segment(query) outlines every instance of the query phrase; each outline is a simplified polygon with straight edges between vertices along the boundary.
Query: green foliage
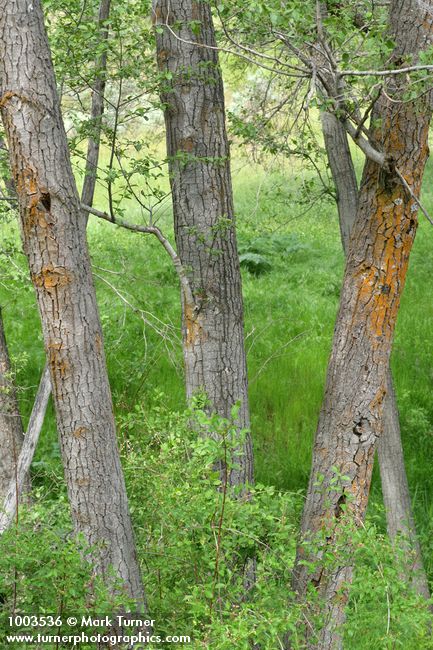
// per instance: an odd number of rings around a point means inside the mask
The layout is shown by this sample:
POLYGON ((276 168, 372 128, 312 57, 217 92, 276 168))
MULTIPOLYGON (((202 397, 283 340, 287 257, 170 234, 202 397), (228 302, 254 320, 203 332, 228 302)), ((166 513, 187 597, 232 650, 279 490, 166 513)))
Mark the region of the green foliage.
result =
POLYGON ((272 268, 272 264, 266 256, 247 250, 246 252, 240 254, 239 257, 240 265, 245 268, 251 273, 257 276, 268 271, 272 268))
POLYGON ((239 242, 238 246, 240 265, 254 275, 258 276, 271 270, 275 262, 279 262, 284 261, 292 255, 300 251, 309 251, 309 246, 302 243, 296 233, 284 234, 273 233, 260 236, 253 239, 249 239, 244 236, 239 238, 239 242))
MULTIPOLYGON (((101 580, 94 575, 92 567, 85 559, 90 550, 81 538, 73 535, 66 496, 62 495, 54 502, 47 502, 42 489, 33 490, 31 509, 21 508, 19 523, 15 524, 0 537, 0 639, 13 632, 8 620, 11 615, 21 614, 61 616, 64 624, 48 632, 46 627, 42 632, 48 634, 75 634, 77 629, 69 628, 66 623, 67 615, 83 615, 96 617, 102 613, 119 611, 120 607, 130 608, 130 599, 124 594, 123 589, 113 575, 113 587, 117 586, 117 596, 110 595, 101 580)), ((19 627, 20 632, 35 633, 33 628, 19 627)), ((82 648, 91 649, 93 644, 82 644, 82 648)), ((91 633, 92 628, 87 628, 86 632, 91 633)))
POLYGON ((193 632, 195 647, 230 648, 247 648, 251 634, 256 634, 265 647, 270 647, 277 634, 282 634, 291 617, 285 606, 289 576, 287 567, 292 563, 294 554, 296 512, 299 508, 299 497, 277 493, 273 488, 259 485, 252 488, 248 497, 229 490, 226 495, 216 466, 226 454, 234 462, 233 424, 218 418, 205 416, 203 412, 172 413, 163 408, 161 396, 150 413, 139 412, 134 421, 129 414, 125 422, 129 430, 125 464, 125 469, 140 549, 147 566, 146 585, 153 611, 157 611, 159 622, 165 632, 175 629, 193 632), (254 556, 258 562, 258 583, 253 597, 244 599, 243 571, 254 556), (214 432, 215 438, 197 435, 197 428, 214 432), (146 502, 141 498, 143 493, 147 494, 146 502))
MULTIPOLYGON (((155 392, 151 410, 140 404, 118 419, 123 460, 136 536, 150 610, 156 620, 156 633, 163 635, 176 633, 191 635, 193 648, 210 648, 214 650, 249 649, 251 640, 258 642, 263 650, 273 650, 286 631, 291 632, 294 650, 301 650, 300 629, 305 621, 305 611, 295 602, 290 586, 300 514, 303 503, 302 493, 293 493, 258 484, 243 494, 226 486, 215 466, 225 457, 230 465, 236 464, 233 423, 195 409, 182 412, 169 411, 164 405, 165 395, 155 392), (244 579, 254 567, 257 582, 246 594, 244 579), (198 431, 213 431, 214 437, 200 435, 198 431)), ((31 510, 22 511, 18 526, 13 526, 0 540, 1 604, 0 609, 0 635, 8 631, 7 618, 11 611, 58 614, 100 614, 114 611, 122 603, 127 610, 128 600, 120 595, 113 602, 82 558, 88 551, 83 543, 72 536, 65 495, 50 504, 44 497, 42 490, 37 490, 31 510)), ((356 529, 348 518, 340 530, 337 549, 326 548, 326 530, 317 540, 305 543, 305 551, 313 551, 316 544, 325 545, 324 564, 329 568, 354 554, 356 569, 344 634, 350 650, 401 648, 407 650, 428 650, 430 641, 428 624, 431 620, 427 604, 414 594, 402 577, 409 560, 403 546, 393 548, 373 522, 356 529)), ((321 618, 314 615, 309 619, 317 635, 320 630, 321 618)), ((311 591, 309 606, 317 604, 317 595, 311 591)), ((346 478, 337 476, 334 489, 346 478)))

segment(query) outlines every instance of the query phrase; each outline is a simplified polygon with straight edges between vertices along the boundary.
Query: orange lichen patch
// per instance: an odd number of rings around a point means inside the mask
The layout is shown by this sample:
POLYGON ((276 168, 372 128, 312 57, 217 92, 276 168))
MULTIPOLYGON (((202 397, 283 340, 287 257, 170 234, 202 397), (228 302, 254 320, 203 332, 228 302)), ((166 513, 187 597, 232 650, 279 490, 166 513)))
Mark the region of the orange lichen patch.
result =
POLYGON ((378 391, 372 401, 370 405, 371 409, 374 410, 382 404, 387 391, 385 387, 383 385, 378 391))
POLYGON ((160 66, 162 66, 168 59, 169 58, 169 54, 167 50, 162 49, 157 52, 157 61, 160 66))
POLYGON ((193 21, 199 20, 200 18, 200 8, 199 3, 193 1, 191 4, 191 16, 193 21))
POLYGON ((6 91, 2 96, 0 99, 0 108, 3 108, 9 100, 15 97, 16 97, 22 100, 22 101, 26 101, 26 98, 18 93, 14 91, 6 91))
POLYGON ((32 196, 38 194, 38 185, 36 176, 36 172, 29 166, 28 167, 20 168, 18 171, 16 179, 17 192, 21 195, 24 194, 27 196, 32 196))
POLYGON ((100 354, 102 350, 102 339, 100 335, 98 334, 96 334, 95 339, 96 348, 98 353, 100 354))
POLYGON ((186 333, 186 339, 185 343, 186 347, 192 347, 199 342, 206 340, 206 333, 202 325, 202 320, 199 314, 195 313, 195 305, 185 304, 184 313, 186 333))
POLYGON ((408 202, 401 187, 395 190, 391 196, 384 191, 377 196, 377 204, 374 219, 377 225, 372 254, 372 261, 370 266, 361 265, 356 272, 358 276, 358 305, 355 318, 359 317, 367 320, 372 337, 372 345, 376 348, 381 337, 391 337, 398 310, 400 296, 406 274, 410 250, 412 245, 416 228, 416 221, 411 208, 413 201, 408 202))
POLYGON ((49 354, 51 350, 59 351, 62 347, 62 343, 61 342, 57 342, 51 341, 48 344, 47 349, 48 347, 48 352, 49 354))
POLYGON ((389 140, 388 141, 388 149, 393 152, 393 157, 400 153, 404 152, 406 148, 406 145, 404 141, 401 137, 401 133, 397 125, 391 125, 391 123, 388 127, 389 140))
POLYGON ((56 287, 63 287, 70 283, 72 279, 71 273, 67 271, 64 267, 55 267, 51 264, 50 264, 43 267, 40 272, 32 275, 32 278, 35 285, 40 288, 44 288, 48 291, 56 287))
MULTIPOLYGON (((58 378, 63 379, 66 375, 70 367, 68 361, 64 357, 61 352, 61 344, 48 345, 48 360, 56 383, 58 378)), ((57 395, 57 384, 53 387, 55 392, 57 395)))
POLYGON ((190 153, 193 152, 194 148, 194 141, 192 137, 188 137, 188 138, 181 139, 179 142, 179 148, 181 151, 190 153))
POLYGON ((50 212, 51 200, 50 194, 46 188, 39 186, 36 173, 29 165, 18 173, 16 181, 17 190, 19 197, 24 197, 25 203, 25 209, 23 217, 23 227, 24 233, 27 237, 33 227, 48 228, 51 224, 48 216, 50 212))
MULTIPOLYGON (((357 465, 361 465, 364 459, 365 452, 363 448, 359 448, 355 455, 353 460, 357 465)), ((352 491, 355 489, 353 485, 352 486, 352 491)))
POLYGON ((85 487, 89 485, 90 483, 90 477, 84 477, 76 480, 76 484, 81 487, 85 487))
POLYGON ((367 269, 361 269, 360 274, 360 284, 359 288, 358 299, 362 306, 365 306, 371 298, 372 293, 378 277, 378 273, 376 269, 371 267, 367 269))
POLYGON ((81 426, 74 430, 72 435, 77 438, 84 438, 86 433, 89 431, 88 428, 84 427, 85 426, 81 426))

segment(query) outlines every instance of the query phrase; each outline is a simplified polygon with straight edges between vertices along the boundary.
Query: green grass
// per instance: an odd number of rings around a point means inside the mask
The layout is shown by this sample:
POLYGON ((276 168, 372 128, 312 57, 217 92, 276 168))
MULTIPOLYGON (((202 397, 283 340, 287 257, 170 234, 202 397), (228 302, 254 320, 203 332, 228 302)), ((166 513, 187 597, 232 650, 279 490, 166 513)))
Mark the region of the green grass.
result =
MULTIPOLYGON (((333 204, 322 202, 306 214, 295 219, 292 203, 284 198, 284 182, 288 188, 292 181, 290 175, 265 174, 259 167, 239 166, 240 170, 233 174, 240 243, 244 245, 253 242, 261 232, 268 236, 276 219, 281 236, 290 237, 296 244, 289 253, 271 252, 268 256, 273 268, 259 277, 243 270, 243 277, 253 439, 255 448, 257 481, 297 492, 306 488, 310 467, 312 441, 321 404, 343 269, 343 261, 336 214, 333 204), (276 202, 271 201, 275 182, 282 187, 276 202)), ((117 412, 129 411, 137 401, 149 406, 161 391, 169 408, 180 409, 184 404, 180 334, 180 311, 177 279, 170 262, 155 239, 127 232, 91 218, 89 225, 89 243, 96 274, 114 285, 134 307, 145 311, 144 316, 160 328, 167 324, 165 339, 143 322, 141 316, 127 307, 104 281, 95 276, 111 383, 117 412)), ((433 578, 433 478, 430 460, 433 455, 433 339, 432 335, 433 313, 431 263, 433 256, 433 229, 420 214, 420 223, 398 321, 392 363, 400 412, 408 476, 413 498, 416 519, 429 575, 433 578)), ((10 264, 3 264, 0 296, 10 348, 14 357, 20 359, 18 374, 23 412, 27 417, 43 363, 42 339, 32 288, 23 280, 9 276, 10 264)), ((52 412, 43 433, 34 468, 37 482, 46 487, 47 495, 62 473, 52 412)), ((380 487, 376 470, 370 510, 384 526, 384 519, 380 504, 380 487)), ((433 209, 433 165, 426 170, 424 204, 433 209)), ((170 214, 167 208, 161 218, 161 226, 171 237, 170 214)), ((141 217, 132 205, 125 215, 131 221, 141 217)), ((16 255, 14 261, 25 270, 23 255, 16 255)), ((4 226, 4 232, 14 232, 13 226, 4 226)), ((94 203, 101 205, 102 195, 94 203)))

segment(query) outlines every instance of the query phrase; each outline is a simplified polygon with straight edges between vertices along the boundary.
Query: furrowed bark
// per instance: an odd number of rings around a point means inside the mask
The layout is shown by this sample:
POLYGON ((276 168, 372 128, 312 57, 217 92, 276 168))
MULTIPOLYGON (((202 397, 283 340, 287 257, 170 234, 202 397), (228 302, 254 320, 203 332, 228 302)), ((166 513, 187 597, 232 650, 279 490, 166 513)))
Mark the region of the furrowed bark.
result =
POLYGON ((138 607, 145 605, 118 448, 100 324, 86 240, 86 227, 72 171, 40 1, 0 0, 0 70, 1 86, 0 107, 9 147, 12 172, 19 200, 23 244, 38 302, 48 360, 66 481, 75 530, 82 533, 92 547, 91 557, 95 570, 112 586, 107 570, 111 566, 138 607))
POLYGON ((3 507, 0 513, 0 536, 10 526, 17 513, 18 506, 22 492, 25 487, 26 481, 42 427, 49 398, 51 392, 51 388, 48 364, 44 369, 33 407, 24 441, 16 465, 15 474, 11 479, 7 491, 2 495, 3 503, 3 507))
MULTIPOLYGON (((404 461, 398 410, 391 372, 389 368, 387 383, 387 388, 383 404, 383 432, 378 441, 377 449, 389 539, 394 540, 401 535, 409 552, 410 562, 407 567, 407 580, 412 583, 416 591, 426 598, 430 597, 427 578, 423 564, 421 550, 417 537, 404 461)), ((323 112, 321 118, 325 147, 337 194, 337 204, 342 244, 346 256, 348 255, 351 231, 356 218, 358 207, 358 184, 345 129, 338 118, 331 113, 323 112)))
MULTIPOLYGON (((303 599, 309 587, 317 590, 324 619, 318 642, 313 646, 320 649, 341 647, 340 627, 343 622, 352 572, 352 560, 343 557, 337 567, 326 566, 323 552, 337 548, 349 521, 358 526, 362 524, 367 506, 376 441, 382 432, 382 415, 393 334, 417 223, 417 203, 404 187, 396 171, 397 167, 418 197, 428 150, 427 141, 432 108, 431 92, 416 104, 391 102, 382 94, 373 111, 371 140, 375 150, 383 151, 387 165, 381 167, 370 159, 365 164, 360 192, 358 214, 353 230, 327 376, 325 396, 315 440, 312 469, 300 533, 306 542, 313 539, 318 545, 316 551, 304 544, 299 546, 293 576, 293 587, 303 599)), ((430 46, 433 40, 433 3, 430 11, 422 11, 415 0, 393 0, 390 9, 390 32, 396 45, 393 57, 395 66, 412 54, 415 59, 421 50, 430 46)), ((387 93, 395 98, 403 98, 408 79, 387 79, 387 93)))
POLYGON ((0 309, 0 504, 4 501, 10 482, 16 479, 17 462, 24 440, 23 429, 13 377, 11 375, 12 370, 4 330, 2 315, 0 309))
MULTIPOLYGON (((239 429, 249 428, 248 388, 243 323, 243 308, 240 271, 236 243, 234 212, 230 168, 230 154, 226 131, 223 84, 216 51, 200 45, 215 47, 215 36, 209 2, 195 2, 191 0, 154 0, 154 17, 159 29, 157 33, 157 57, 160 70, 172 73, 172 80, 167 82, 161 98, 165 105, 165 118, 177 249, 182 265, 188 272, 194 302, 182 295, 183 317, 183 343, 187 398, 204 391, 210 401, 210 410, 229 419, 232 407, 240 399, 241 405, 238 420, 239 429), (194 20, 197 30, 190 27, 194 20)), ((253 481, 253 460, 251 439, 248 433, 237 460, 240 468, 230 471, 229 482, 232 486, 253 481)))
POLYGON ((393 386, 391 372, 387 378, 387 392, 385 396, 383 408, 383 432, 377 443, 377 448, 384 504, 386 512, 388 535, 392 541, 400 537, 408 552, 407 577, 417 592, 426 599, 430 599, 430 590, 423 562, 420 544, 416 532, 415 522, 412 509, 408 482, 406 473, 400 432, 399 415, 393 386))
MULTIPOLYGON (((107 52, 104 48, 104 50, 96 62, 96 77, 93 84, 90 119, 92 126, 92 134, 89 138, 87 152, 85 170, 85 174, 81 196, 81 200, 85 205, 92 206, 96 184, 100 145, 102 122, 102 118, 104 111, 104 96, 106 84, 107 52)), ((101 42, 107 41, 109 33, 106 23, 109 18, 111 0, 101 0, 98 19, 100 28, 100 36, 101 42)), ((88 213, 85 213, 85 219, 88 219, 88 213)))

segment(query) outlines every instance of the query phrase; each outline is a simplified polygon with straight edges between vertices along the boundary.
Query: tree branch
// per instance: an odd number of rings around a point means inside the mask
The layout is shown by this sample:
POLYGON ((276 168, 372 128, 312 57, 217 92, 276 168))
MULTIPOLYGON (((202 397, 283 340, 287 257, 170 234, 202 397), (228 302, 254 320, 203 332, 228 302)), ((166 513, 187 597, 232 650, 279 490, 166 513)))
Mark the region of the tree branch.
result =
POLYGON ((368 158, 382 167, 385 165, 386 160, 385 155, 374 148, 367 139, 362 136, 357 128, 355 128, 348 118, 343 118, 342 122, 347 132, 353 140, 368 158))
POLYGON ((152 234, 158 239, 170 257, 173 263, 178 276, 185 299, 189 305, 194 305, 195 301, 188 277, 179 257, 172 245, 157 226, 145 226, 138 224, 133 224, 91 207, 81 203, 82 209, 87 212, 104 220, 129 230, 145 234, 152 234))

